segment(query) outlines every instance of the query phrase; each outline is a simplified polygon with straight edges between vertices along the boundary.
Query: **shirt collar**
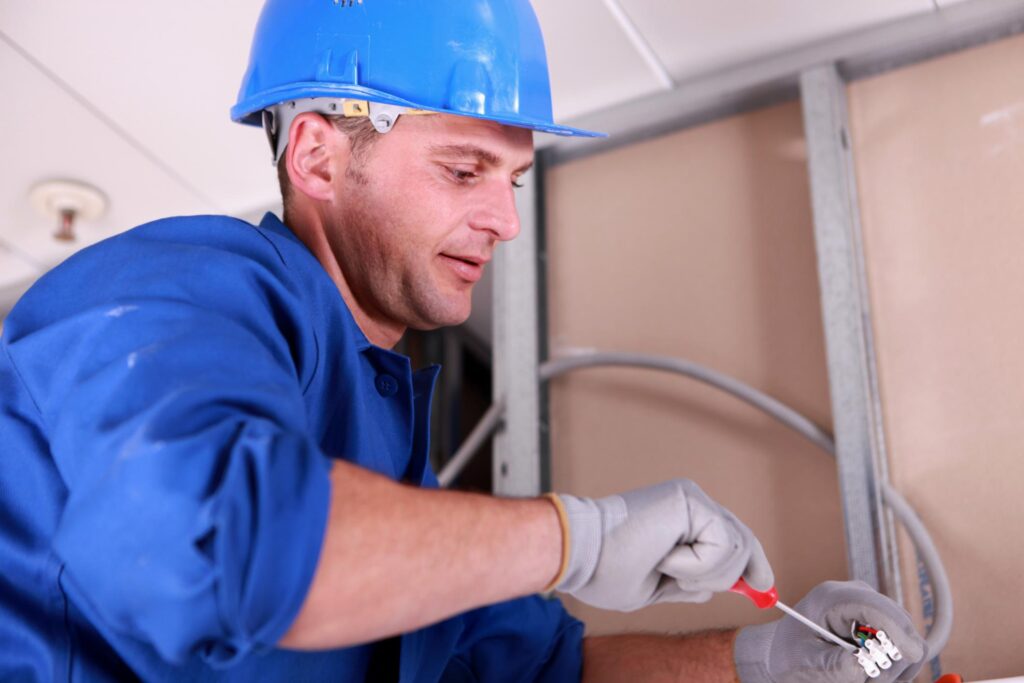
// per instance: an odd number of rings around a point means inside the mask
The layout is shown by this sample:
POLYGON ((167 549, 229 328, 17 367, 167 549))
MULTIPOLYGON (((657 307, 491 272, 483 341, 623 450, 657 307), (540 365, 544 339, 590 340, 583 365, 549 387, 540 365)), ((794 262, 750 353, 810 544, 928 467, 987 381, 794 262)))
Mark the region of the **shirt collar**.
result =
POLYGON ((270 232, 290 240, 297 244, 301 245, 308 250, 308 248, 273 212, 267 212, 262 219, 259 225, 260 229, 270 232))
MULTIPOLYGON (((336 284, 330 279, 322 265, 305 243, 286 225, 273 212, 267 212, 259 224, 259 230, 290 241, 302 248, 316 266, 309 266, 316 271, 318 277, 321 276, 330 283, 330 289, 333 295, 337 296, 343 310, 343 318, 345 329, 353 341, 357 350, 361 352, 373 346, 355 321, 350 309, 338 290, 336 284)), ((286 259, 286 264, 293 268, 292 264, 288 264, 286 259)))

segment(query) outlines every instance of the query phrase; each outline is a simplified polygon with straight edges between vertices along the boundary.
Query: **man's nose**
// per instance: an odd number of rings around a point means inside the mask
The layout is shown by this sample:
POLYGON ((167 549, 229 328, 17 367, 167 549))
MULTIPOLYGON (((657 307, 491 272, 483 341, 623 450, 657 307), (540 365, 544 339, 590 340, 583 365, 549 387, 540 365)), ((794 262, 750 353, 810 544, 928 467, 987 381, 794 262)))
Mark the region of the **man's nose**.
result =
POLYGON ((498 241, 507 241, 516 237, 520 230, 520 223, 515 201, 514 187, 509 183, 495 179, 480 188, 479 204, 470 216, 469 223, 471 228, 490 232, 498 241))

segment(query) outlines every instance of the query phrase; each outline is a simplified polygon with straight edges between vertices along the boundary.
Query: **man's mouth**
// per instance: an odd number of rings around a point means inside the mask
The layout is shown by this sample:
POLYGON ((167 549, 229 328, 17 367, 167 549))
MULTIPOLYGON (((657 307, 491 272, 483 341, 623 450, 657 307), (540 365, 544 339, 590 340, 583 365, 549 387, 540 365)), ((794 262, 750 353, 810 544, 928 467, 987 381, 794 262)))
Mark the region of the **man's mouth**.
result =
POLYGON ((483 265, 487 263, 490 259, 484 257, 470 256, 466 256, 446 254, 447 256, 475 265, 483 265))
POLYGON ((444 261, 460 279, 470 282, 475 282, 479 280, 482 275, 484 266, 490 261, 489 257, 471 254, 456 254, 442 253, 440 255, 444 261))

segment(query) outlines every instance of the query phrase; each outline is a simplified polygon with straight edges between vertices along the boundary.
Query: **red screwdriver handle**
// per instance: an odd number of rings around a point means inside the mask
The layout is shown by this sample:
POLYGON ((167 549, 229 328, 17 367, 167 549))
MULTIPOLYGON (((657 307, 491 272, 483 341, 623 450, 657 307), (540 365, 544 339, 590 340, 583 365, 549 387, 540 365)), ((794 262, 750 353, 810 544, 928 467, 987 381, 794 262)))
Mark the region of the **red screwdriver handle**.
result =
POLYGON ((766 591, 758 591, 754 589, 741 577, 733 586, 729 591, 743 595, 750 599, 759 609, 767 609, 773 607, 778 601, 778 593, 774 586, 766 591))

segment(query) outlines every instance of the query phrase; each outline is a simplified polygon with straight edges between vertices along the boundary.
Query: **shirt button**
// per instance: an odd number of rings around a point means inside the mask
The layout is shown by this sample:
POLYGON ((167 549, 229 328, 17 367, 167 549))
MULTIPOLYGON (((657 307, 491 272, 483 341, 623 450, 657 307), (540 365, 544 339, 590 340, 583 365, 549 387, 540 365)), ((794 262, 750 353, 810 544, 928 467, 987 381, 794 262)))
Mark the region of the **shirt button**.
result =
POLYGON ((384 397, 389 397, 395 395, 398 390, 398 383, 395 378, 387 374, 379 374, 375 380, 375 385, 379 394, 384 397))

